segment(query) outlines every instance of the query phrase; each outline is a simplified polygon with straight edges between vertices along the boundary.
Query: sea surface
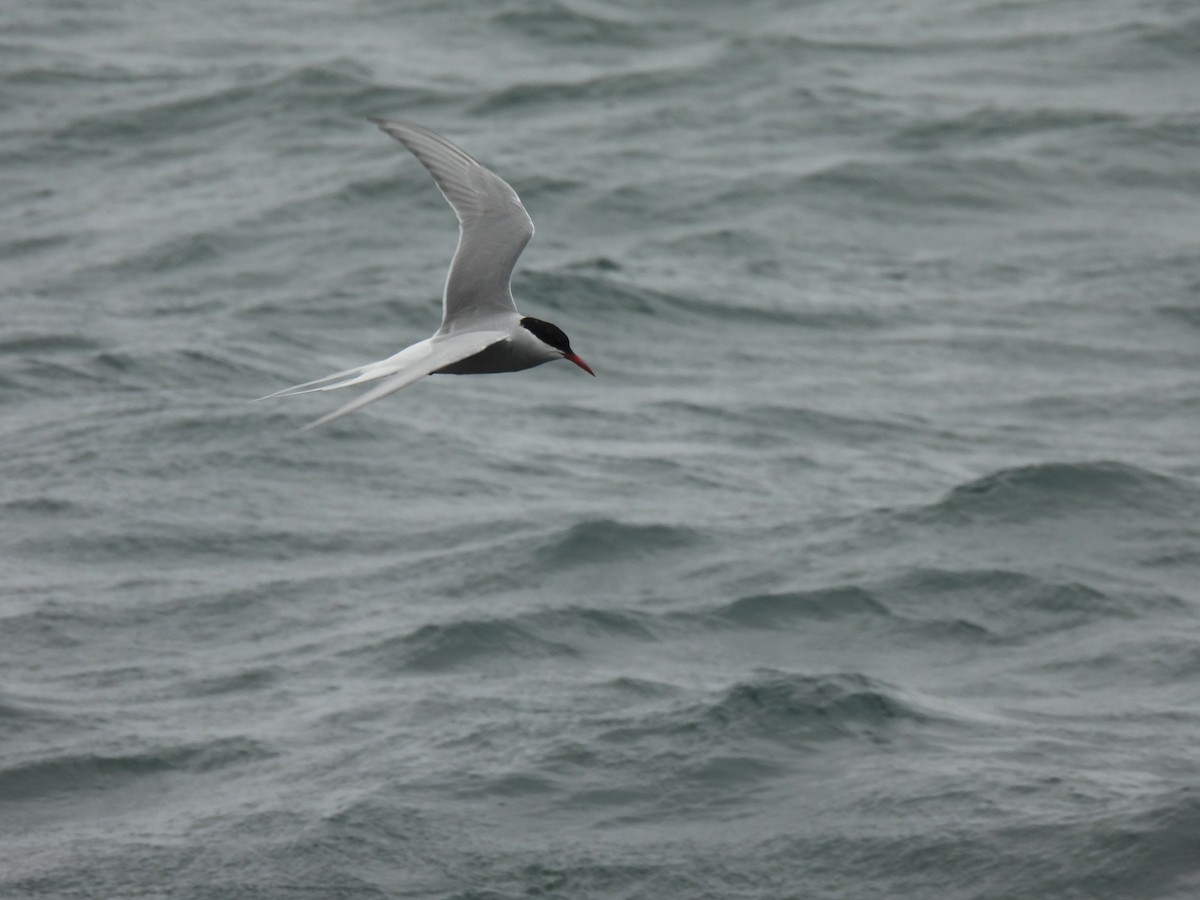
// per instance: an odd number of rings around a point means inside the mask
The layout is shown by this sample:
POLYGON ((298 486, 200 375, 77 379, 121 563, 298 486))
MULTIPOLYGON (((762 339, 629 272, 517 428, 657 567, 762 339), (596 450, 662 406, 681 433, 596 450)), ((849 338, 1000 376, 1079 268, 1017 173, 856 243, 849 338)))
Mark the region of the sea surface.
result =
POLYGON ((1195 898, 1200 886, 1200 7, 1192 0, 665 0, 388 0, 16 2, 0 18, 0 898, 292 898, 841 900, 1195 898), (539 228, 513 279, 521 312, 558 323, 599 378, 562 363, 504 376, 430 378, 325 428, 295 434, 352 392, 249 402, 283 387, 388 355, 436 329, 455 220, 421 165, 365 118, 400 115, 442 132, 512 182, 539 228))

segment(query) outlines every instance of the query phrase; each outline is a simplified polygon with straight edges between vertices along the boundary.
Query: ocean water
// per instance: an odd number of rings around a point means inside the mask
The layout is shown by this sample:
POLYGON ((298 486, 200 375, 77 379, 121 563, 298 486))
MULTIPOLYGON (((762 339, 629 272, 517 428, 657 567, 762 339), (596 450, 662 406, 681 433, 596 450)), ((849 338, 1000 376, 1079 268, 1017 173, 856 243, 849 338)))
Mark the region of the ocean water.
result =
POLYGON ((1200 895, 1200 154, 1200 8, 1190 0, 919 0, 911 2, 550 0, 163 4, 49 1, 7 8, 0 44, 0 896, 7 898, 1071 898, 1188 898, 1200 895), (443 132, 515 185, 539 229, 513 280, 520 310, 560 324, 599 378, 562 364, 504 376, 432 378, 320 430, 292 432, 350 397, 345 392, 250 404, 252 397, 386 355, 433 332, 455 236, 453 216, 418 163, 364 118, 400 114, 443 132))

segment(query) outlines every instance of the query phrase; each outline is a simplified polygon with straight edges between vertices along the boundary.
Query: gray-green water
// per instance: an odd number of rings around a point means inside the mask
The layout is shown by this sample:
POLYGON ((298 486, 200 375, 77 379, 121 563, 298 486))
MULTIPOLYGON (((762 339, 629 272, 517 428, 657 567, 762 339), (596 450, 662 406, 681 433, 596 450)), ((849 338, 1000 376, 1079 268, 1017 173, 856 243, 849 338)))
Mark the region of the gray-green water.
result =
POLYGON ((18 898, 1188 898, 1200 890, 1200 485, 1197 354, 1200 343, 1200 8, 1166 0, 640 3, 629 0, 161 4, 18 2, 0 31, 0 511, 0 896, 18 898), (431 379, 301 439, 290 433, 349 395, 249 404, 250 398, 390 353, 434 330, 455 221, 424 170, 363 118, 399 114, 444 132, 515 185, 539 228, 514 281, 521 311, 561 324, 599 379, 562 363, 508 376, 431 379))

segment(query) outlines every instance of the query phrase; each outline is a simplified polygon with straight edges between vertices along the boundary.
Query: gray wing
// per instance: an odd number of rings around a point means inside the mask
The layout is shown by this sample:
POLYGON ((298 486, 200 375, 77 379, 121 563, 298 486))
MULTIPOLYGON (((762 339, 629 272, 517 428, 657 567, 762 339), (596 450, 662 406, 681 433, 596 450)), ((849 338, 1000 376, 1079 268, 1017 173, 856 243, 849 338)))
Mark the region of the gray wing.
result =
POLYGON ((497 312, 515 312, 510 286, 511 275, 518 258, 534 233, 533 223, 515 191, 504 181, 446 139, 423 126, 397 119, 373 118, 373 122, 411 151, 429 172, 457 216, 460 226, 459 242, 448 274, 443 300, 442 332, 454 332, 468 328, 473 320, 497 312))

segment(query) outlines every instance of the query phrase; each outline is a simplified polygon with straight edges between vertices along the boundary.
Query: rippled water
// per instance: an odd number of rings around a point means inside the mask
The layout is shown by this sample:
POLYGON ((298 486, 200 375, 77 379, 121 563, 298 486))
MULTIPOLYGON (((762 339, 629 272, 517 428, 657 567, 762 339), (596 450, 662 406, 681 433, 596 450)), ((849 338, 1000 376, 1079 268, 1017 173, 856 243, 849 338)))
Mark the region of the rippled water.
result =
POLYGON ((1200 782, 1195 747, 1200 715, 1199 259, 1195 200, 1200 190, 1200 17, 1193 3, 1164 0, 676 3, 568 2, 121 4, 30 3, 9 13, 0 42, 0 304, 3 553, 0 557, 0 894, 6 897, 827 898, 1193 897, 1200 888, 1200 782), (323 394, 258 405, 248 399, 390 353, 435 329, 454 218, 417 162, 363 119, 398 114, 441 130, 514 184, 539 227, 513 283, 521 311, 559 323, 600 378, 561 364, 490 378, 437 377, 301 438, 292 431, 349 397, 323 394))

